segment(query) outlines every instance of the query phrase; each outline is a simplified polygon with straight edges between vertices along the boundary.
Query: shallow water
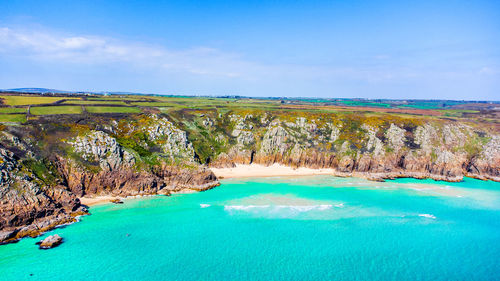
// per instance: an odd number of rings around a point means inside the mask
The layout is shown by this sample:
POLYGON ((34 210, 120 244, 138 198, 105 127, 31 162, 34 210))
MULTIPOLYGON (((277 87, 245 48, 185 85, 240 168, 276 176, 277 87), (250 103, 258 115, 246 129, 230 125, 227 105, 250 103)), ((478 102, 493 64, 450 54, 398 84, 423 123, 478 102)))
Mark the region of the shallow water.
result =
POLYGON ((382 183, 353 178, 338 178, 327 176, 224 180, 222 185, 210 191, 192 194, 180 194, 169 197, 159 196, 126 200, 124 205, 107 204, 90 208, 92 215, 83 217, 81 222, 54 230, 36 239, 26 238, 15 244, 0 246, 0 280, 270 280, 500 280, 500 184, 469 179, 459 183, 447 183, 428 180, 399 179, 382 183), (51 250, 39 250, 34 243, 42 238, 56 233, 64 237, 65 243, 51 250))

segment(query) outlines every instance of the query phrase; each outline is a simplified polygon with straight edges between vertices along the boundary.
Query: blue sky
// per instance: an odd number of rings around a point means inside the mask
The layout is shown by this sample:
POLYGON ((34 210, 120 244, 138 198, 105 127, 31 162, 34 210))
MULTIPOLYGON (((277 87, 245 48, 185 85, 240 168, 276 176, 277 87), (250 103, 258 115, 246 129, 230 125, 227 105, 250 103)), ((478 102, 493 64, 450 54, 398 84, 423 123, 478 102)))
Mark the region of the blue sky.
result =
POLYGON ((401 98, 421 98, 485 100, 500 100, 500 1, 312 1, 91 1, 13 1, 0 1, 0 88, 41 87, 71 90, 120 91, 175 94, 328 97, 401 98))

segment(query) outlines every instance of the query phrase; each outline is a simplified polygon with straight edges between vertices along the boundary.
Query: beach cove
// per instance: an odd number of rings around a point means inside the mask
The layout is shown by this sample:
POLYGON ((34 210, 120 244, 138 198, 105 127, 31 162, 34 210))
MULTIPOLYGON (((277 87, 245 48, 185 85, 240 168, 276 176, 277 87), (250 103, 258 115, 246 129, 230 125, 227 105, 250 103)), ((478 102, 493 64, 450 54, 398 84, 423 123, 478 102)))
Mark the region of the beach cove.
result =
POLYGON ((451 183, 428 180, 400 179, 383 182, 373 182, 357 178, 341 178, 326 175, 223 179, 218 188, 198 193, 126 199, 123 204, 103 204, 90 207, 91 215, 82 217, 80 222, 53 230, 40 237, 23 239, 17 243, 0 246, 0 280, 208 280, 235 279, 244 280, 316 280, 320 279, 369 280, 403 279, 408 280, 491 280, 500 277, 497 262, 500 258, 500 187, 498 183, 465 178, 463 182, 451 183), (51 234, 59 234, 66 240, 61 246, 47 251, 38 250, 34 243, 51 234))

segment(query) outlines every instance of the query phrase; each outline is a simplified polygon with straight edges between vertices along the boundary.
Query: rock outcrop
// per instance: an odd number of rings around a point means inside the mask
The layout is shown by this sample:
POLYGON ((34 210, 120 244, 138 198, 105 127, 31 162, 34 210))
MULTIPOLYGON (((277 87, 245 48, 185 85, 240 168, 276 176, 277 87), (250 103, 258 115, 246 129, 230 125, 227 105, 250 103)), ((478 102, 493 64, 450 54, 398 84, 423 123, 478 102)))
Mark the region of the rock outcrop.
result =
POLYGON ((43 186, 40 182, 36 181, 36 176, 22 166, 15 155, 4 147, 0 147, 0 169, 1 173, 0 184, 0 243, 17 240, 18 238, 26 236, 36 236, 58 225, 76 221, 76 216, 86 213, 86 208, 80 205, 79 199, 73 194, 67 191, 64 186, 56 185, 51 187, 43 186))
POLYGON ((209 189, 218 185, 218 181, 212 171, 205 167, 179 168, 175 166, 162 166, 156 167, 148 171, 138 171, 127 167, 110 171, 104 170, 97 172, 90 171, 72 161, 60 159, 58 168, 70 191, 80 197, 84 196, 109 195, 124 197, 129 196, 157 194, 170 195, 170 193, 188 189, 199 191, 209 189))
POLYGON ((50 249, 58 246, 63 243, 63 238, 61 237, 57 234, 53 235, 51 235, 40 241, 35 244, 38 244, 40 249, 50 249))
POLYGON ((105 171, 110 171, 125 167, 132 167, 135 163, 135 158, 128 152, 123 150, 123 148, 117 143, 116 139, 111 137, 107 134, 105 132, 92 130, 83 136, 79 136, 73 141, 68 143, 72 145, 74 152, 79 153, 85 160, 98 162, 101 168, 105 171))
POLYGON ((144 122, 137 124, 128 123, 126 132, 120 141, 117 137, 121 129, 118 122, 113 121, 100 130, 101 124, 91 127, 65 139, 43 139, 39 132, 35 132, 52 147, 46 152, 33 150, 24 142, 37 143, 28 138, 21 140, 6 132, 0 138, 0 243, 13 242, 24 236, 36 236, 59 225, 77 221, 78 216, 87 214, 87 208, 81 205, 79 198, 83 196, 111 195, 120 197, 157 194, 168 195, 174 192, 187 190, 200 191, 212 188, 220 183, 210 169, 195 162, 192 144, 188 141, 186 132, 179 129, 165 118, 151 116, 144 122), (132 139, 138 135, 141 139, 132 139))
POLYGON ((150 124, 146 126, 138 129, 144 131, 145 131, 148 136, 150 141, 159 143, 163 146, 163 151, 168 155, 172 161, 176 159, 182 159, 185 161, 194 161, 194 152, 192 144, 188 141, 186 132, 181 130, 166 118, 159 118, 155 115, 154 115, 150 124))
POLYGON ((84 136, 77 136, 75 140, 68 142, 76 153, 86 160, 90 158, 99 162, 101 170, 95 171, 76 161, 59 156, 56 162, 60 173, 69 190, 78 196, 111 195, 123 197, 150 194, 167 194, 185 189, 202 190, 209 189, 219 184, 216 177, 208 168, 194 164, 194 152, 191 143, 187 141, 186 133, 177 128, 165 118, 160 119, 153 115, 151 123, 146 126, 137 127, 136 132, 143 132, 149 137, 148 142, 158 145, 163 148, 163 153, 158 155, 158 161, 166 160, 152 166, 148 166, 144 169, 135 166, 136 158, 119 144, 115 138, 101 131, 92 131, 84 136))
MULTIPOLYGON (((276 163, 297 167, 301 166, 313 168, 334 168, 339 176, 360 176, 376 180, 399 177, 430 178, 449 181, 459 181, 465 176, 500 181, 500 136, 493 132, 487 133, 459 123, 440 123, 428 121, 414 123, 410 120, 401 120, 399 124, 380 121, 336 120, 329 122, 325 120, 287 117, 283 120, 277 117, 264 124, 258 124, 249 119, 232 115, 232 120, 236 120, 238 133, 241 128, 254 128, 251 134, 263 136, 252 146, 245 146, 242 150, 237 146, 232 147, 229 152, 221 154, 210 163, 214 167, 231 167, 238 163, 244 164, 253 163, 268 165, 276 163)), ((264 119, 270 120, 268 113, 264 119)))
POLYGON ((489 179, 493 180, 500 181, 500 137, 498 135, 491 138, 485 146, 483 151, 478 155, 472 158, 466 167, 467 173, 470 176, 484 180, 489 179))

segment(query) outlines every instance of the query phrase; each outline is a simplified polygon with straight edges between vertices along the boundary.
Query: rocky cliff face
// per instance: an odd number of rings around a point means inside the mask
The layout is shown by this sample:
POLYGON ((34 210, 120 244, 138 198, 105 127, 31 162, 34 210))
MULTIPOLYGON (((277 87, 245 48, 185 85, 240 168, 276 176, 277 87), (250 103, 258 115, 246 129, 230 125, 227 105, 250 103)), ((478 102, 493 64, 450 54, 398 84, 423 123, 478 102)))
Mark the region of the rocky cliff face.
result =
POLYGON ((115 124, 108 128, 111 133, 93 130, 80 134, 72 140, 67 141, 72 151, 81 157, 84 161, 79 161, 59 155, 56 163, 63 180, 71 192, 79 196, 107 195, 128 196, 151 194, 162 194, 169 195, 170 193, 188 189, 198 191, 210 188, 218 184, 217 177, 207 168, 194 162, 194 151, 192 145, 187 139, 186 132, 181 130, 166 118, 159 118, 155 114, 135 124, 129 122, 125 128, 115 124), (91 161, 99 164, 100 169, 94 170, 92 166, 85 165, 85 161, 91 161), (132 147, 127 148, 120 144, 116 137, 121 137, 124 145, 132 143, 132 147), (140 135, 139 139, 133 138, 140 135))
MULTIPOLYGON (((126 151, 117 143, 116 139, 101 131, 93 130, 82 136, 78 136, 74 141, 67 142, 73 147, 74 152, 81 154, 82 158, 88 161, 94 161, 99 163, 99 165, 103 171, 110 171, 119 169, 132 167, 135 163, 135 158, 130 153, 126 151)), ((64 161, 62 158, 60 161, 64 161)))
POLYGON ((86 213, 86 208, 80 205, 79 199, 73 194, 66 190, 64 186, 57 185, 50 187, 45 186, 36 179, 36 175, 27 170, 23 169, 14 153, 0 146, 0 168, 1 172, 0 185, 0 242, 16 240, 21 237, 28 236, 35 236, 58 225, 75 221, 76 216, 86 213))
POLYGON ((231 147, 227 153, 222 153, 210 163, 215 167, 230 167, 237 163, 247 164, 251 162, 267 165, 278 163, 293 166, 304 166, 314 168, 334 168, 340 176, 361 176, 376 180, 398 177, 430 178, 449 181, 459 181, 465 176, 500 181, 500 153, 499 136, 494 132, 486 132, 468 125, 454 122, 437 122, 430 120, 421 120, 403 119, 390 122, 383 120, 363 119, 321 118, 309 120, 303 117, 277 116, 266 124, 255 122, 255 118, 233 116, 231 120, 235 120, 235 128, 239 131, 243 128, 254 128, 248 130, 248 136, 253 142, 241 143, 238 139, 241 133, 236 136, 237 145, 231 147))
MULTIPOLYGON (((87 213, 86 207, 82 206, 78 197, 102 195, 127 196, 157 194, 168 195, 173 192, 189 190, 200 191, 212 188, 218 184, 216 177, 208 168, 195 162, 195 157, 192 145, 187 139, 186 133, 173 125, 168 119, 155 116, 149 116, 137 122, 127 122, 123 125, 113 119, 108 125, 94 124, 79 127, 73 132, 69 132, 57 124, 57 133, 69 137, 53 140, 48 136, 44 137, 44 131, 55 129, 39 123, 38 128, 30 128, 40 139, 24 138, 23 142, 7 131, 2 132, 0 147, 0 243, 14 241, 25 236, 36 236, 43 232, 62 224, 76 221, 76 217, 87 213), (49 148, 46 155, 34 145, 37 141, 44 142, 49 148)), ((63 125, 69 129, 73 125, 63 125)))

